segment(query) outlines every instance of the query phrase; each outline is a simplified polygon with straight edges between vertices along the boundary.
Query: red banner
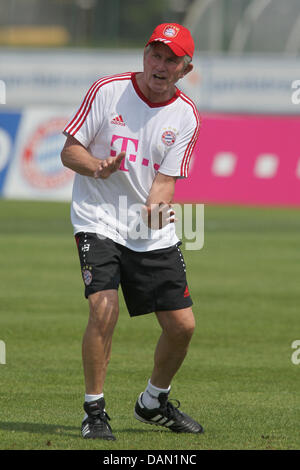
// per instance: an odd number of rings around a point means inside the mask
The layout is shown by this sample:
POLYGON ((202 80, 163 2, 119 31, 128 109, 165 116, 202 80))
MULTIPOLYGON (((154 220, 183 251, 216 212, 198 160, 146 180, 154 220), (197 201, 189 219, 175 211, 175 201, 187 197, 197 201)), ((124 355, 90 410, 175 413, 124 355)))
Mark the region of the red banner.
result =
POLYGON ((188 179, 177 182, 176 186, 175 201, 180 202, 221 203, 264 205, 300 206, 300 117, 283 116, 221 115, 203 114, 202 119, 202 128, 191 165, 188 179))

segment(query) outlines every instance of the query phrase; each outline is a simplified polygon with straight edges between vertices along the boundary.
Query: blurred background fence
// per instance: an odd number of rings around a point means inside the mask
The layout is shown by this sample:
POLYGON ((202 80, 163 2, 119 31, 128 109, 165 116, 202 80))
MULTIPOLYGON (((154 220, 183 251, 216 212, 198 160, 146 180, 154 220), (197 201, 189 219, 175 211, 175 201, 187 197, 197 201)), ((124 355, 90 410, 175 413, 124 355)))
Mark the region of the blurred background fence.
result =
POLYGON ((15 46, 51 46, 120 47, 140 47, 151 30, 160 22, 177 22, 185 24, 192 30, 198 51, 224 52, 288 53, 299 54, 300 44, 300 13, 299 0, 151 0, 18 0, 0 0, 0 44, 15 46))
POLYGON ((177 85, 194 100, 202 116, 202 129, 191 167, 189 185, 178 181, 176 195, 178 201, 195 201, 211 203, 263 204, 300 206, 300 152, 298 142, 300 125, 300 0, 138 0, 0 0, 0 196, 10 198, 49 199, 70 200, 73 174, 62 167, 59 154, 65 140, 60 131, 92 83, 103 75, 128 71, 142 70, 142 57, 144 45, 156 25, 162 22, 180 22, 190 28, 195 40, 196 49, 193 72, 177 85))

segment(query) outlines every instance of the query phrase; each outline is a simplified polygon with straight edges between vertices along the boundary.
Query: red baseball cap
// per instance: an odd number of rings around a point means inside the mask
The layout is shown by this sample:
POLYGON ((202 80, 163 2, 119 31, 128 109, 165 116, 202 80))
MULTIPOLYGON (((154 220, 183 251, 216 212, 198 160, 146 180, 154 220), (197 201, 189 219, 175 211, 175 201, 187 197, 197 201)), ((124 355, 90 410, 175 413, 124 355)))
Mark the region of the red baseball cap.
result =
POLYGON ((176 23, 164 23, 157 26, 154 30, 146 46, 156 41, 165 43, 177 56, 182 56, 187 55, 193 58, 194 48, 194 41, 189 30, 185 27, 176 23))

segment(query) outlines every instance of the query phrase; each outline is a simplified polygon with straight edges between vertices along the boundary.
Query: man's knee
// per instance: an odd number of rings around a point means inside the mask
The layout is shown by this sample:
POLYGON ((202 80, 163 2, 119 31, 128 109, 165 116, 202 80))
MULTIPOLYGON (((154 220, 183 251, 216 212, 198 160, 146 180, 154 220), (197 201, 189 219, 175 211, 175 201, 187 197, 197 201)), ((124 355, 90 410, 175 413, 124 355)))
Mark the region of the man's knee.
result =
POLYGON ((169 312, 161 312, 158 316, 159 321, 165 334, 178 344, 181 342, 188 343, 191 339, 193 335, 195 328, 195 319, 192 310, 190 309, 186 309, 169 312))
POLYGON ((104 333, 107 330, 114 328, 115 324, 116 324, 119 312, 118 298, 117 291, 113 290, 109 290, 107 291, 101 291, 96 293, 89 296, 89 306, 90 310, 89 319, 89 323, 104 333))
POLYGON ((174 335, 179 339, 180 339, 184 342, 189 342, 191 339, 193 335, 195 328, 195 322, 192 318, 188 320, 183 322, 176 323, 174 326, 174 335))

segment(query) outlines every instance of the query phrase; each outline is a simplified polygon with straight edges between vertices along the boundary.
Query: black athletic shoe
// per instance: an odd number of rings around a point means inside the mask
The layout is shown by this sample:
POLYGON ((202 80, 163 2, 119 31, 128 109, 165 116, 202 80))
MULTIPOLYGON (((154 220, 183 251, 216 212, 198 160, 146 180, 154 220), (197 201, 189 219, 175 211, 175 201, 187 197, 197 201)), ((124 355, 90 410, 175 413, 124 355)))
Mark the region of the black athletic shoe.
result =
POLYGON ((177 399, 177 407, 174 407, 173 404, 168 401, 168 393, 162 393, 157 397, 160 403, 160 407, 155 409, 148 409, 143 405, 142 398, 143 393, 141 393, 135 405, 135 418, 147 424, 163 426, 177 433, 201 433, 204 431, 201 425, 184 413, 178 410, 180 403, 177 399))
POLYGON ((97 399, 99 400, 84 403, 84 409, 88 416, 82 423, 81 429, 82 437, 86 439, 95 439, 116 440, 115 436, 112 433, 111 427, 108 422, 110 419, 107 413, 104 411, 105 407, 105 403, 104 398, 97 399))

